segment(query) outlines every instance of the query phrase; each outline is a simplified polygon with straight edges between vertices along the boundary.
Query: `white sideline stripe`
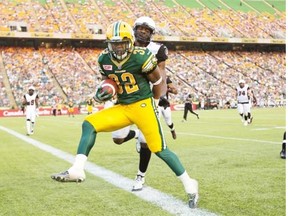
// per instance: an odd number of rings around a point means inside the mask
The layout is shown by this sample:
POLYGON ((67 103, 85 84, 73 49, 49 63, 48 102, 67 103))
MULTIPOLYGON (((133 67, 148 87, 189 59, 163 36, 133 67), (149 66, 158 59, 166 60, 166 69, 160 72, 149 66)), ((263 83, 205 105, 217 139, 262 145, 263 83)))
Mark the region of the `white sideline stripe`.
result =
POLYGON ((283 144, 280 142, 276 142, 264 140, 251 139, 247 139, 231 137, 217 136, 211 135, 199 134, 189 133, 181 132, 177 132, 177 134, 180 134, 190 136, 196 136, 210 138, 222 139, 231 140, 243 141, 250 142, 254 142, 270 144, 283 144))
MULTIPOLYGON (((90 162, 86 162, 85 170, 93 175, 102 179, 109 183, 130 193, 161 208, 174 215, 187 216, 216 216, 216 214, 209 212, 204 209, 190 209, 187 203, 185 203, 181 200, 177 199, 170 195, 164 193, 151 187, 145 186, 145 190, 134 192, 131 191, 132 185, 134 181, 90 162)), ((0 126, 0 129, 38 148, 51 154, 72 164, 73 164, 75 156, 43 143, 26 136, 7 128, 0 126)))

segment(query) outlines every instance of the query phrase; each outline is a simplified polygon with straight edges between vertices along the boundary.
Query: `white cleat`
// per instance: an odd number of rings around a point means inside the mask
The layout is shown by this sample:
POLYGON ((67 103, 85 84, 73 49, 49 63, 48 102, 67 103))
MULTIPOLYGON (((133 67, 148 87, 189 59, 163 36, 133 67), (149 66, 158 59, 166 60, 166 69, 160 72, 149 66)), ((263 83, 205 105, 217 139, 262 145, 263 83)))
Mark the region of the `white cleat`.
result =
POLYGON ((143 189, 143 185, 145 182, 145 177, 140 175, 137 175, 135 179, 134 186, 133 184, 132 191, 139 191, 143 189))
POLYGON ((56 174, 51 175, 51 178, 54 180, 61 182, 77 182, 79 183, 84 181, 85 179, 85 174, 83 170, 75 171, 68 171, 69 170, 56 174))
POLYGON ((248 121, 244 121, 244 126, 247 126, 248 125, 248 121))

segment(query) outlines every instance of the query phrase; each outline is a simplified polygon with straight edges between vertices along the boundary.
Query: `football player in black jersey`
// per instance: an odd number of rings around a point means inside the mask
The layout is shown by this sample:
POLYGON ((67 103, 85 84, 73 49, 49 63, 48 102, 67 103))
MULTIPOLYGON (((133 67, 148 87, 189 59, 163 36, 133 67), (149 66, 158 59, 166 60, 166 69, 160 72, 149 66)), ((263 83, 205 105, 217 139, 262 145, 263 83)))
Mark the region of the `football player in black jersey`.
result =
POLYGON ((285 130, 283 137, 282 145, 282 149, 280 153, 280 157, 283 159, 286 159, 286 132, 285 130))
POLYGON ((174 85, 172 81, 168 75, 166 81, 167 87, 167 91, 165 95, 161 96, 159 101, 158 108, 159 116, 163 116, 163 119, 164 117, 166 123, 170 129, 173 139, 176 139, 176 134, 174 125, 172 121, 172 117, 171 112, 169 98, 169 94, 176 94, 178 93, 177 89, 174 85))
POLYGON ((193 111, 193 101, 192 103, 193 98, 192 94, 188 93, 186 96, 185 100, 184 109, 183 119, 182 122, 186 122, 187 121, 187 117, 188 111, 193 114, 196 115, 199 120, 199 114, 197 114, 197 113, 193 111))

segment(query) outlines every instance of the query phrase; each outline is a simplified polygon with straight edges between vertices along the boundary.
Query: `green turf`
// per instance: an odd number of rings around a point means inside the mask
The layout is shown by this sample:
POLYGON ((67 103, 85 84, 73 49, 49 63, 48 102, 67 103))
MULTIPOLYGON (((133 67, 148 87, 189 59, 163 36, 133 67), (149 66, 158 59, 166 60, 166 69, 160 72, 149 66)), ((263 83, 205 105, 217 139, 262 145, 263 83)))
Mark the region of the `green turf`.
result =
POLYGON ((262 13, 265 12, 271 13, 271 14, 275 13, 275 10, 273 8, 261 1, 246 0, 245 2, 258 11, 262 13))
POLYGON ((223 0, 222 0, 224 3, 228 5, 228 6, 236 11, 248 12, 253 10, 247 6, 239 1, 223 0))
POLYGON ((276 1, 278 0, 272 1, 273 0, 269 1, 270 0, 266 1, 271 5, 273 6, 278 10, 282 12, 286 12, 286 3, 285 5, 286 1, 284 0, 280 0, 276 1))
POLYGON ((203 7, 202 5, 197 2, 197 0, 188 0, 190 1, 184 0, 177 0, 176 2, 180 3, 179 4, 184 6, 185 7, 193 8, 198 9, 202 9, 203 7))
MULTIPOLYGON (((236 110, 211 110, 199 111, 200 120, 189 113, 187 122, 181 123, 182 111, 173 112, 173 117, 178 137, 173 141, 167 126, 163 125, 169 147, 179 156, 190 175, 199 180, 200 190, 200 198, 199 207, 221 215, 234 215, 238 216, 249 215, 285 215, 285 160, 280 159, 279 154, 281 147, 283 133, 285 129, 285 108, 266 108, 262 109, 253 109, 254 122, 245 128, 242 124, 236 110)), ((1 165, 0 202, 1 215, 119 215, 170 215, 159 208, 105 182, 100 178, 87 174, 87 180, 81 184, 53 182, 50 178, 50 174, 64 170, 70 167, 68 163, 28 144, 0 130, 0 161, 1 165)), ((96 143, 89 157, 89 161, 97 164, 129 178, 133 179, 136 173, 138 165, 138 155, 135 150, 135 140, 119 146, 112 143, 110 133, 103 133, 98 135, 96 143)), ((81 131, 81 125, 84 115, 71 118, 67 116, 47 117, 42 116, 38 118, 35 133, 32 138, 72 154, 76 152, 81 131)), ((146 184, 185 201, 186 196, 180 183, 166 165, 153 154, 147 174, 146 184)), ((0 125, 25 134, 25 118, 0 118, 0 125)))

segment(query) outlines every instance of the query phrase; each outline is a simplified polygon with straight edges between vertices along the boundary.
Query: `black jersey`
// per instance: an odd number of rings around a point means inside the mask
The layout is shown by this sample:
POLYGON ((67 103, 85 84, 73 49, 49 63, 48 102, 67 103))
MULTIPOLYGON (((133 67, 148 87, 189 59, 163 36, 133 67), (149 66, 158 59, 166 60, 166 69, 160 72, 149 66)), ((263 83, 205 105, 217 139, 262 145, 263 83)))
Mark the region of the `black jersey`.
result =
MULTIPOLYGON (((169 94, 167 90, 166 95, 160 97, 159 104, 157 105, 165 108, 163 109, 165 109, 170 106, 170 103, 168 99, 169 99, 169 94)), ((166 79, 166 83, 167 85, 173 82, 171 81, 170 77, 167 77, 166 79)))
POLYGON ((155 56, 156 56, 158 65, 159 63, 167 60, 168 58, 168 50, 166 46, 162 44, 154 42, 150 42, 147 47, 155 56))

